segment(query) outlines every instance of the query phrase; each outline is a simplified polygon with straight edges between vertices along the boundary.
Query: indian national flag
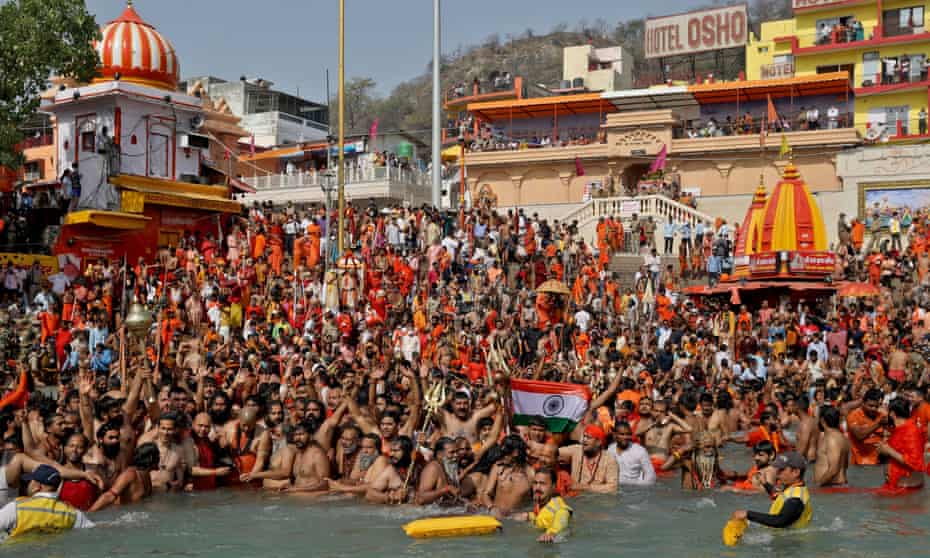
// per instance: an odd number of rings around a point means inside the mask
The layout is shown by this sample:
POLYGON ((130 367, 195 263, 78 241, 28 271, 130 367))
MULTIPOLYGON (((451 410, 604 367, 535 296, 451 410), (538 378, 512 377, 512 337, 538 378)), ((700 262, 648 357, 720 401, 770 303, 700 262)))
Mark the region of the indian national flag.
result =
POLYGON ((515 424, 526 426, 534 416, 540 416, 546 421, 549 431, 559 433, 573 430, 587 410, 592 396, 589 388, 585 385, 513 379, 511 383, 512 398, 515 424))

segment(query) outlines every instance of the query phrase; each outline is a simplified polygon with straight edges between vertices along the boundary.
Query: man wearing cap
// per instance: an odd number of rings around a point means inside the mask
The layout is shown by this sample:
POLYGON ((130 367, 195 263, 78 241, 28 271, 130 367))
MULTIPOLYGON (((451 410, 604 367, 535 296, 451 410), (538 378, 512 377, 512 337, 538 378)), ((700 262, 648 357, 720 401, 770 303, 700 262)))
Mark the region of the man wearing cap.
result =
POLYGON ((0 531, 6 532, 10 538, 37 531, 46 533, 68 530, 74 528, 89 528, 95 526, 82 512, 58 499, 57 492, 63 479, 56 469, 48 465, 40 465, 32 473, 23 475, 23 479, 29 481, 28 491, 31 496, 19 498, 0 509, 0 531))
POLYGON ((777 480, 784 488, 776 494, 768 513, 743 510, 738 510, 733 513, 732 520, 746 520, 773 528, 803 528, 810 522, 812 515, 812 508, 809 491, 805 485, 803 479, 807 464, 805 458, 797 452, 790 451, 778 455, 773 464, 777 474, 777 480))
POLYGON ((604 449, 607 439, 607 433, 597 424, 589 424, 584 431, 581 443, 560 448, 558 451, 559 461, 569 461, 573 490, 612 494, 617 492, 619 475, 616 460, 606 455, 604 449))

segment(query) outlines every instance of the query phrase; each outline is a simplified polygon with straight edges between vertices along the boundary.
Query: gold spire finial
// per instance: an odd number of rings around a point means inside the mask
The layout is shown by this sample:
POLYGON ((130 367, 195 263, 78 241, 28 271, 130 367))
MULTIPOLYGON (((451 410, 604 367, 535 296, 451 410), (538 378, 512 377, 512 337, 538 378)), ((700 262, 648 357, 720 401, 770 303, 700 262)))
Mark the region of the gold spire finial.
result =
POLYGON ((127 0, 127 7, 133 7, 133 0, 127 0))

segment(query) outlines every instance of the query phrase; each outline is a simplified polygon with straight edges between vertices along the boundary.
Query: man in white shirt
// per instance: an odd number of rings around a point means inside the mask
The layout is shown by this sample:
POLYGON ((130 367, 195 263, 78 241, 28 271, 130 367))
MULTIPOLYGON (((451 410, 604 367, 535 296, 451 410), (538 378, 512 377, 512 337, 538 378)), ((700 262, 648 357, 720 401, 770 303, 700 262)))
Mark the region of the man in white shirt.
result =
POLYGON ((581 307, 574 315, 574 319, 576 324, 582 332, 586 332, 589 326, 591 318, 591 314, 587 311, 585 307, 581 307))
POLYGON ((653 486, 656 481, 656 474, 650 456, 644 447, 632 442, 633 434, 629 423, 620 420, 614 427, 614 436, 615 442, 609 446, 607 453, 616 460, 619 472, 618 482, 622 486, 653 486))
POLYGON ((29 481, 28 491, 30 496, 7 504, 0 511, 0 532, 4 532, 9 536, 15 537, 31 533, 44 533, 57 532, 77 528, 91 528, 95 525, 79 510, 68 504, 58 500, 58 493, 62 480, 60 473, 49 465, 40 465, 31 473, 23 475, 23 479, 29 481))

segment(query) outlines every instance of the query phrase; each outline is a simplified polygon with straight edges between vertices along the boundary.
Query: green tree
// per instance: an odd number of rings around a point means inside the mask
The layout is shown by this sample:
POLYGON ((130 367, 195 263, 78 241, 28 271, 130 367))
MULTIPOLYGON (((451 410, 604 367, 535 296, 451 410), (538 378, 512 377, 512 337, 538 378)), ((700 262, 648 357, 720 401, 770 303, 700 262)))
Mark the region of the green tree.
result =
MULTIPOLYGON (((345 122, 347 134, 365 131, 374 119, 373 111, 378 101, 375 95, 376 82, 368 77, 355 77, 348 80, 345 85, 345 122)), ((334 96, 331 105, 334 111, 333 118, 337 118, 338 102, 338 96, 334 96)))
POLYGON ((97 64, 97 55, 91 43, 100 37, 99 28, 94 18, 87 10, 84 0, 11 0, 0 4, 0 165, 16 169, 21 163, 21 155, 14 148, 23 138, 19 128, 36 112, 40 104, 40 94, 47 87, 50 76, 70 77, 82 82, 89 81, 94 75, 97 64))

